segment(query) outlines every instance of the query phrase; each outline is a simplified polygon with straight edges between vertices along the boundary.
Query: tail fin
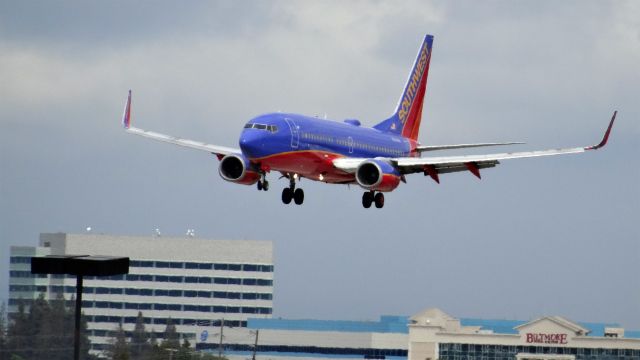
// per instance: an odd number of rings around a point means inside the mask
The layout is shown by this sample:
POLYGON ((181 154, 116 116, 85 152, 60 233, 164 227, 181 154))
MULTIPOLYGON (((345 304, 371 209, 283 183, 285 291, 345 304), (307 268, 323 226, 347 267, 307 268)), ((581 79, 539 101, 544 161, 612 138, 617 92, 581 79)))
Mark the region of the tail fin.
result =
POLYGON ((396 134, 413 140, 417 140, 420 125, 422 116, 423 102, 425 96, 427 80, 432 49, 433 39, 433 35, 426 35, 417 55, 416 60, 410 74, 401 97, 394 113, 391 117, 374 126, 375 129, 396 134))

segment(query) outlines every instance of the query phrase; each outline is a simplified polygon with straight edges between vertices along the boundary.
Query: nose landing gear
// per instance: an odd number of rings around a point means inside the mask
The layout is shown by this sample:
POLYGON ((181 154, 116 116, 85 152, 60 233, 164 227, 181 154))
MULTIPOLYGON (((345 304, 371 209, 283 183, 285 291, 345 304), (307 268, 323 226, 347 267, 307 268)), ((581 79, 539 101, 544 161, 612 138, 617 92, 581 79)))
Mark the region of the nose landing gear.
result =
POLYGON ((374 203, 375 203, 376 208, 382 208, 384 205, 384 194, 380 192, 376 193, 374 192, 376 191, 370 190, 372 191, 367 191, 363 193, 362 200, 362 204, 364 208, 370 208, 373 202, 374 203))
POLYGON ((295 179, 298 177, 294 175, 289 175, 290 185, 289 187, 283 189, 282 194, 282 202, 285 204, 290 204, 292 199, 297 205, 301 205, 304 201, 304 193, 303 189, 299 188, 296 189, 295 184, 295 179))
POLYGON ((269 183, 266 179, 266 174, 262 174, 261 178, 257 183, 257 189, 260 191, 268 191, 269 187, 269 183))

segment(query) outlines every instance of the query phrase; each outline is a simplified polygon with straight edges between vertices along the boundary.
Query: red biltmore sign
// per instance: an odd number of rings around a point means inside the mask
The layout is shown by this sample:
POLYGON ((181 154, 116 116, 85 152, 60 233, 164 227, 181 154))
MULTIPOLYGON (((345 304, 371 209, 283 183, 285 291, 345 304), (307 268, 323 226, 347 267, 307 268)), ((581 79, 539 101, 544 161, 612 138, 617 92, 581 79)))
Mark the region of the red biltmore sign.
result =
POLYGON ((529 343, 554 344, 567 344, 567 334, 554 334, 532 333, 526 333, 526 342, 529 343))

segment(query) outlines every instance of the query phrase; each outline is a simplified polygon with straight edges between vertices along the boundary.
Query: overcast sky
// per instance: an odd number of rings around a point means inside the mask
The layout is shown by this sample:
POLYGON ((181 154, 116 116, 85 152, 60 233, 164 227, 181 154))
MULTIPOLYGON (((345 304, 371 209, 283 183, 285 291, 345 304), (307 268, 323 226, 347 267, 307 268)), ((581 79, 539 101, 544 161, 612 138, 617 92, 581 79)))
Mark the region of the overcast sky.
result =
POLYGON ((7 299, 9 245, 37 245, 39 232, 83 232, 87 225, 104 234, 152 235, 153 228, 177 237, 192 227, 200 238, 274 240, 276 262, 274 316, 287 318, 374 319, 383 314, 411 315, 427 307, 438 307, 457 317, 528 319, 544 315, 561 315, 577 321, 616 322, 640 330, 640 100, 640 3, 631 1, 429 2, 420 0, 396 2, 214 2, 88 1, 0 1, 0 299, 7 299), (301 182, 306 194, 304 206, 282 205, 279 191, 287 184, 272 173, 270 192, 224 182, 217 174, 218 159, 207 154, 127 135, 119 126, 127 89, 133 89, 132 121, 138 127, 233 147, 244 123, 261 112, 288 111, 336 119, 357 118, 370 127, 391 114, 425 33, 435 37, 420 140, 425 144, 507 141, 525 141, 513 151, 589 145, 599 141, 614 109, 620 112, 608 146, 602 150, 571 156, 507 161, 482 173, 482 181, 467 172, 441 176, 440 186, 422 175, 408 176, 408 182, 387 195, 384 210, 361 208, 361 188, 301 182))

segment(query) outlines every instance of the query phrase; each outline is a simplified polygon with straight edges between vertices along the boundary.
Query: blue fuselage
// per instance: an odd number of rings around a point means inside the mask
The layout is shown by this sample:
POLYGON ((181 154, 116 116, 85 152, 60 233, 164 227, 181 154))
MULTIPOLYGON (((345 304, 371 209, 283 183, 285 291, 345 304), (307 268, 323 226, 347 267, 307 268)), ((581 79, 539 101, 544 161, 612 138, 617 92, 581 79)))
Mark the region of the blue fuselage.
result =
POLYGON ((259 116, 249 121, 241 133, 239 145, 244 155, 254 164, 267 171, 273 170, 285 173, 294 173, 311 179, 332 182, 348 182, 353 179, 353 175, 344 173, 335 169, 331 161, 336 158, 346 157, 369 158, 390 158, 411 156, 412 144, 404 137, 361 126, 357 120, 350 120, 339 122, 293 114, 273 113, 259 116))

